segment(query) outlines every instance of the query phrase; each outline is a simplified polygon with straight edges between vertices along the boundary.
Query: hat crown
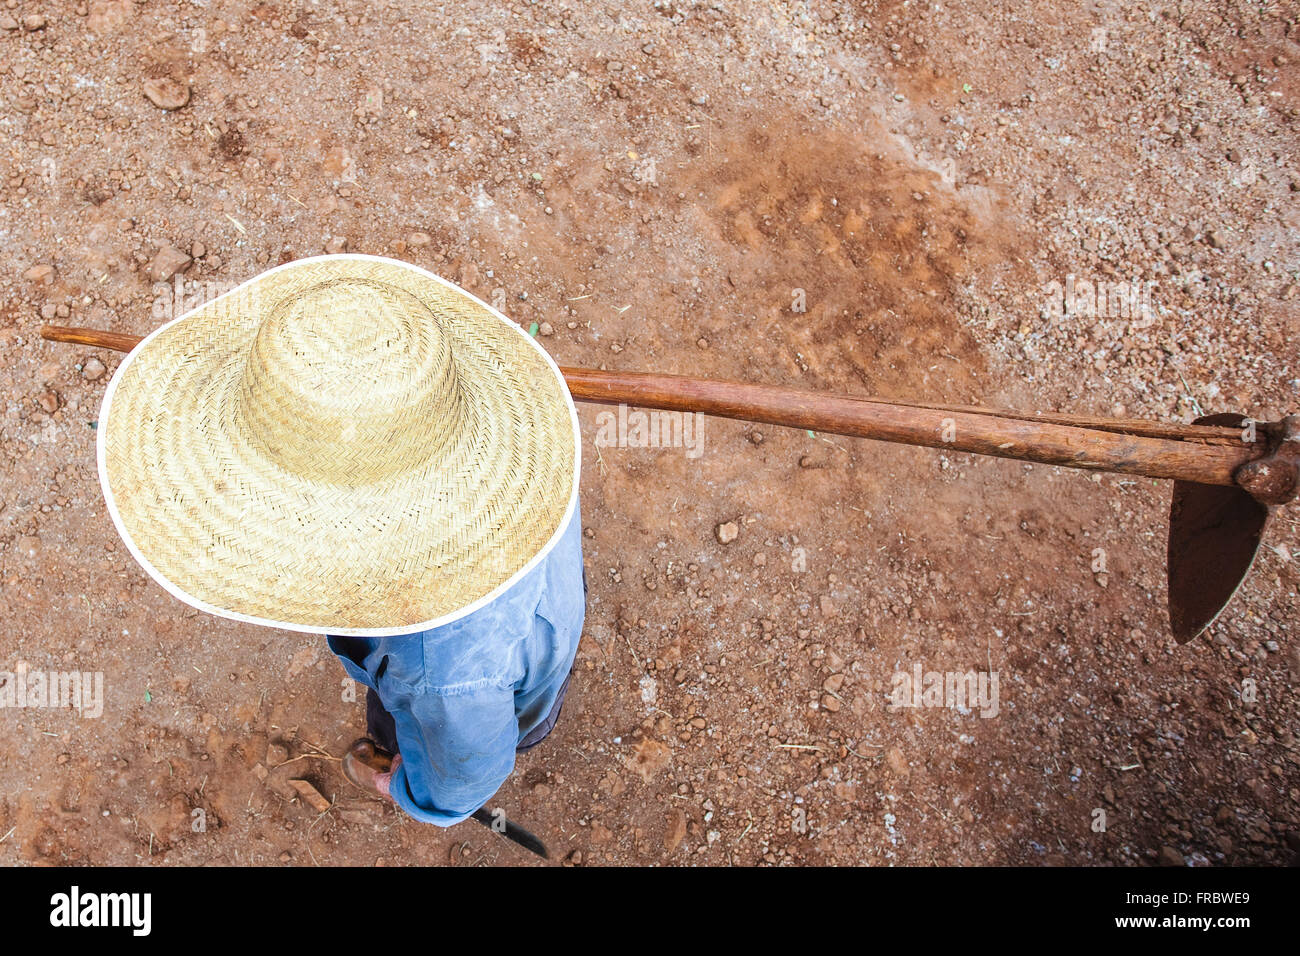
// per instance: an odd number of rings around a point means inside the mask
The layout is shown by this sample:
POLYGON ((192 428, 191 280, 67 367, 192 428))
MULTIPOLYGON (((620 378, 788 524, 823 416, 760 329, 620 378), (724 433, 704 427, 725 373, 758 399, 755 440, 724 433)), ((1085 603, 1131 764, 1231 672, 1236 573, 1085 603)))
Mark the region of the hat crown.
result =
POLYGON ((306 479, 354 486, 373 483, 426 463, 456 433, 463 406, 450 343, 436 315, 419 298, 394 285, 368 279, 341 279, 322 282, 278 303, 256 333, 233 408, 237 427, 246 438, 283 469, 306 479))

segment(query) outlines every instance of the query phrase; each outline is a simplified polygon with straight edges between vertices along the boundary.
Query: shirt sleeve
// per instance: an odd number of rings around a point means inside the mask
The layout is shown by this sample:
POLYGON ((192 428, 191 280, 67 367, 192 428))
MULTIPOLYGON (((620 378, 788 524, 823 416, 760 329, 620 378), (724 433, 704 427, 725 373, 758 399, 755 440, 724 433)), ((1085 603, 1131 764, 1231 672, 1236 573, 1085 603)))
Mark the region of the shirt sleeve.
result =
POLYGON ((415 694, 391 707, 402 748, 402 761, 391 779, 391 793, 398 804, 415 819, 445 827, 466 819, 494 795, 513 770, 518 732, 513 688, 494 681, 441 689, 437 694, 415 694))

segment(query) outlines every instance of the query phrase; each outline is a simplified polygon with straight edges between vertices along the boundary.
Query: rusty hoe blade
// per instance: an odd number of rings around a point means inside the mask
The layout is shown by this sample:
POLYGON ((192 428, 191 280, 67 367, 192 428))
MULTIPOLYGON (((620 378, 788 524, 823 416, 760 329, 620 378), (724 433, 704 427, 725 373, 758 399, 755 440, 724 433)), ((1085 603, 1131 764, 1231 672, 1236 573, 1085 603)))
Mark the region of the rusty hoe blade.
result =
MULTIPOLYGON (((1168 608, 1173 634, 1178 643, 1187 643, 1211 625, 1232 598, 1252 566, 1269 516, 1269 508, 1241 487, 1175 481, 1172 499, 1167 550, 1168 572, 1168 608)), ((1246 417, 1232 412, 1201 417, 1194 424, 1245 427, 1246 417)))

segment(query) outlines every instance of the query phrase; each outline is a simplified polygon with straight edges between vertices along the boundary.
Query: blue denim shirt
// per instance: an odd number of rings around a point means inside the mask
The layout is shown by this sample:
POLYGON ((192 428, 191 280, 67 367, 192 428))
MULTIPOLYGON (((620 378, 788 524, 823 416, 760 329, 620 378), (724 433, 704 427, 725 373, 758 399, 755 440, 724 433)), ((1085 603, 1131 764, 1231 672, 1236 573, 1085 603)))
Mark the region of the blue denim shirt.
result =
POLYGON ((375 690, 394 719, 402 761, 391 780, 391 792, 398 805, 414 818, 445 827, 462 821, 486 803, 513 771, 516 747, 549 715, 574 661, 585 613, 579 513, 576 507, 566 530, 549 554, 496 600, 451 624, 415 634, 376 638, 328 638, 329 645, 353 679, 375 690))

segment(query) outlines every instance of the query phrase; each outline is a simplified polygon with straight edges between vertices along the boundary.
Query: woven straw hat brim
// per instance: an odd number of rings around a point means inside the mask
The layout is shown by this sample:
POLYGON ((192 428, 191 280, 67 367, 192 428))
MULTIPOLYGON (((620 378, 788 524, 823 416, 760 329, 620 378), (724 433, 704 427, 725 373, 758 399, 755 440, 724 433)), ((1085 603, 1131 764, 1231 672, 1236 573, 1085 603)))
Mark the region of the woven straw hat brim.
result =
MULTIPOLYGON (((576 411, 557 365, 528 334, 491 307, 436 275, 408 264, 377 257, 348 255, 299 260, 273 270, 154 331, 123 361, 106 390, 99 421, 98 466, 109 513, 133 556, 167 591, 188 604, 223 617, 290 630, 358 636, 403 634, 445 625, 488 603, 528 572, 554 546, 576 509, 580 448, 576 411), (258 333, 277 310, 341 283, 398 302, 413 314, 433 316, 443 345, 395 360, 408 381, 434 382, 427 390, 438 414, 383 417, 397 401, 383 376, 355 383, 363 413, 334 423, 327 434, 298 445, 306 424, 293 416, 294 380, 272 400, 249 401, 247 370, 264 347, 258 333), (373 426, 380 440, 362 440, 373 426)), ((387 356, 401 347, 382 329, 375 350, 387 356)))

